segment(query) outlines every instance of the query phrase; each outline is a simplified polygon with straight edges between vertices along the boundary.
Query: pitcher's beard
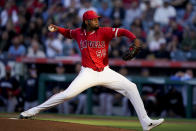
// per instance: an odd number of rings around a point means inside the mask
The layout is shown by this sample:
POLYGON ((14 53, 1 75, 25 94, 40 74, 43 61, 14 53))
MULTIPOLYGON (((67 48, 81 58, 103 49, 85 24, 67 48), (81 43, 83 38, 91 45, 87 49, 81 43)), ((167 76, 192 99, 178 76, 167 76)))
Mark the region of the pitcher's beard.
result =
POLYGON ((99 26, 95 27, 92 29, 96 30, 99 29, 99 26))

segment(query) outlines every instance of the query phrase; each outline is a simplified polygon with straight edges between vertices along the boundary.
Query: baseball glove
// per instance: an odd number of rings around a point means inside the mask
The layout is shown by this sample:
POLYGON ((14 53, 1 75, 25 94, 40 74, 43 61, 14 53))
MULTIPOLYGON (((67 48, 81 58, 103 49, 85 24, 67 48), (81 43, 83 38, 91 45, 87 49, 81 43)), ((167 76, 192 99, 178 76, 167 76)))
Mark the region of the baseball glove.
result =
POLYGON ((139 52, 141 49, 141 47, 137 47, 137 46, 133 44, 134 45, 131 45, 127 51, 123 54, 122 59, 126 61, 129 60, 133 59, 139 52))

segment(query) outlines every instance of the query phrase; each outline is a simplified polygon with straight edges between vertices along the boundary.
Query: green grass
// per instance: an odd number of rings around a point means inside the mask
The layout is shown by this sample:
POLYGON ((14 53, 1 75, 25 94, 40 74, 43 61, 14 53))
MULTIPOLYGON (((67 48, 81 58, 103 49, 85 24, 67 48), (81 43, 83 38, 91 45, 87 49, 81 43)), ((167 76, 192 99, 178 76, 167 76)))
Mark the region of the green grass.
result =
MULTIPOLYGON (((66 115, 48 114, 40 114, 42 115, 38 115, 35 119, 44 120, 58 121, 63 122, 67 122, 84 124, 102 126, 106 126, 122 128, 129 129, 134 129, 140 131, 142 131, 142 129, 138 120, 136 117, 118 117, 114 116, 110 117, 106 116, 99 116, 81 115, 66 115)), ((196 120, 194 119, 178 119, 166 118, 164 123, 158 127, 152 130, 153 131, 196 131, 196 120)), ((0 112, 0 117, 15 117, 19 115, 17 114, 1 114, 0 112)))
MULTIPOLYGON (((74 115, 68 115, 63 118, 62 117, 57 119, 58 118, 43 118, 38 117, 38 119, 45 120, 49 120, 65 122, 77 123, 84 124, 102 126, 108 126, 121 128, 130 129, 134 129, 140 131, 142 131, 142 129, 138 120, 136 117, 113 117, 101 116, 97 116, 79 115, 80 116, 74 115)), ((165 118, 166 122, 158 127, 153 129, 152 131, 196 131, 196 120, 192 119, 173 119, 169 118, 171 119, 166 119, 165 118)))

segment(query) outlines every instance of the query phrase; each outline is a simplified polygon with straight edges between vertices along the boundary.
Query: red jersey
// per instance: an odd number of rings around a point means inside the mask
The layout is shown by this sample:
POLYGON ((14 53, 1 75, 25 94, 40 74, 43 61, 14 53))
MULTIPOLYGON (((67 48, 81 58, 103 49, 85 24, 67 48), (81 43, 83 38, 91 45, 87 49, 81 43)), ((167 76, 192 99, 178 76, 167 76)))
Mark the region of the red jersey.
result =
POLYGON ((125 29, 120 28, 102 27, 98 27, 100 28, 96 30, 91 32, 86 32, 86 30, 79 28, 72 30, 71 29, 59 28, 58 31, 59 32, 67 38, 74 39, 76 40, 80 49, 82 56, 82 66, 91 68, 96 71, 101 71, 105 68, 104 67, 108 65, 108 51, 109 43, 114 37, 125 36, 132 40, 136 38, 134 34, 133 34, 129 31, 125 29))

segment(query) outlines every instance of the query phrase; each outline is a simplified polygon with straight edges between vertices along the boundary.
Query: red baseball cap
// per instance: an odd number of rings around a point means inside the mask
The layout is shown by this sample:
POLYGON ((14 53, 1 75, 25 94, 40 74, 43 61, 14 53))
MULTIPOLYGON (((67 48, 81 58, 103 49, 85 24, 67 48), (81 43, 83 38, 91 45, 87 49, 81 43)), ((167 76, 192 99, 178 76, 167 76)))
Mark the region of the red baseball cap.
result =
POLYGON ((98 16, 96 12, 92 10, 90 10, 86 11, 83 15, 83 21, 88 20, 90 20, 96 18, 100 18, 102 16, 98 16))

